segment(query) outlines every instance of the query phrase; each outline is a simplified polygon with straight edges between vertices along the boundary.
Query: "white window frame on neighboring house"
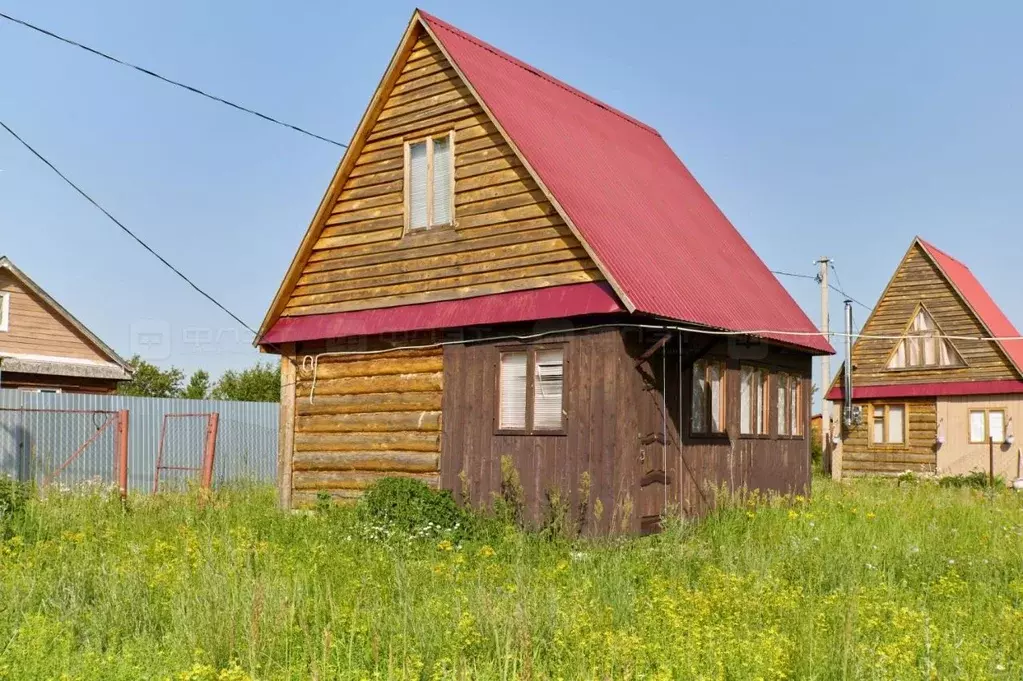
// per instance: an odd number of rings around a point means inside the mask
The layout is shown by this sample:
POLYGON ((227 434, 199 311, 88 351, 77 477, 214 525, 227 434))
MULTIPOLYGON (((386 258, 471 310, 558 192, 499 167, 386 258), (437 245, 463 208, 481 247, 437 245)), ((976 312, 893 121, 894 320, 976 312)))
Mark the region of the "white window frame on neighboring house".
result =
POLYGON ((0 292, 0 332, 8 332, 10 327, 10 292, 0 292))
POLYGON ((454 131, 404 142, 404 217, 406 234, 454 224, 455 140, 454 131), (423 160, 413 169, 413 154, 422 150, 423 160), (438 157, 437 148, 439 142, 444 144, 446 157, 438 157), (417 199, 416 186, 422 187, 422 198, 417 199))

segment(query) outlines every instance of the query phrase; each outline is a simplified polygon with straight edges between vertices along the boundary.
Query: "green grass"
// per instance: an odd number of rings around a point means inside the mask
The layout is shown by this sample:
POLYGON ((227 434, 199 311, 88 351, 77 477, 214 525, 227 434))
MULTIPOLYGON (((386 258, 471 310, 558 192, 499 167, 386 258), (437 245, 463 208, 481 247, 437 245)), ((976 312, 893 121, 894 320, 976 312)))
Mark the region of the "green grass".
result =
POLYGON ((66 496, 30 503, 23 517, 10 522, 0 546, 0 679, 362 679, 383 678, 534 679, 841 679, 1020 678, 1023 673, 1023 498, 1008 491, 940 488, 932 484, 815 481, 813 500, 732 506, 697 524, 675 524, 657 538, 554 543, 511 530, 458 546, 442 539, 382 539, 349 509, 313 514, 284 514, 275 509, 272 491, 263 488, 224 490, 207 509, 188 495, 132 498, 129 511, 102 496, 66 496))

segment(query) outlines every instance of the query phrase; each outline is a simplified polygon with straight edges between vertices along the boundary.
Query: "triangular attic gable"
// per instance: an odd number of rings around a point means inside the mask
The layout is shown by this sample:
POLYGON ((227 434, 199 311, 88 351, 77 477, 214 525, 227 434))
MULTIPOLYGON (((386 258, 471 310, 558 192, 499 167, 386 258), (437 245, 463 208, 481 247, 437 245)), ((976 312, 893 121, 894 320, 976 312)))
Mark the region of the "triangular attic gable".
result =
POLYGON ((261 337, 278 317, 322 314, 389 307, 604 280, 602 272, 482 106, 416 15, 409 27, 334 178, 260 330, 261 337), (413 232, 405 226, 406 143, 446 134, 453 130, 455 225, 413 232))
MULTIPOLYGON (((989 336, 988 330, 919 242, 914 239, 860 332, 852 348, 853 383, 860 386, 951 381, 975 381, 1018 380, 1020 375, 997 343, 988 341, 954 340, 955 349, 964 362, 960 367, 911 367, 896 370, 887 367, 920 307, 925 308, 937 327, 947 336, 978 338, 989 336)), ((842 385, 842 371, 832 381, 832 388, 842 385)))
POLYGON ((900 341, 886 363, 886 369, 893 370, 938 367, 965 367, 965 362, 951 339, 947 338, 924 304, 920 303, 907 326, 900 341))

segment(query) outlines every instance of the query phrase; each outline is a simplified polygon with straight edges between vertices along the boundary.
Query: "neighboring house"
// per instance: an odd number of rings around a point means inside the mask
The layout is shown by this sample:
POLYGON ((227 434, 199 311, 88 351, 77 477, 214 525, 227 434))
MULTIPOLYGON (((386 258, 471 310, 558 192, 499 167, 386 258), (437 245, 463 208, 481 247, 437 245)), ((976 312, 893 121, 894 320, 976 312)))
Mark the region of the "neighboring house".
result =
POLYGON ((50 296, 7 258, 0 256, 0 387, 45 392, 107 393, 115 391, 119 382, 130 379, 131 371, 129 365, 50 296))
MULTIPOLYGON (((1014 338, 1020 335, 966 265, 921 239, 916 237, 861 331, 866 337, 858 339, 852 347, 852 403, 859 411, 861 423, 844 431, 832 459, 835 475, 898 474, 907 471, 944 474, 988 471, 992 442, 997 474, 1015 478, 1017 450, 1012 446, 1014 425, 1023 415, 1023 340, 967 340, 978 338, 1014 338)), ((840 423, 844 395, 842 370, 826 396, 835 403, 835 423, 840 423)))
POLYGON ((804 492, 809 486, 808 413, 812 356, 832 349, 655 130, 429 15, 416 11, 260 328, 257 344, 282 356, 281 496, 284 506, 309 504, 322 492, 349 499, 384 475, 411 475, 478 504, 489 504, 513 466, 522 482, 527 517, 538 519, 553 494, 585 513, 590 531, 653 529, 670 507, 697 515, 711 504, 716 486, 804 492), (786 332, 751 338, 746 330, 786 332), (731 335, 709 335, 712 330, 739 331, 731 335))

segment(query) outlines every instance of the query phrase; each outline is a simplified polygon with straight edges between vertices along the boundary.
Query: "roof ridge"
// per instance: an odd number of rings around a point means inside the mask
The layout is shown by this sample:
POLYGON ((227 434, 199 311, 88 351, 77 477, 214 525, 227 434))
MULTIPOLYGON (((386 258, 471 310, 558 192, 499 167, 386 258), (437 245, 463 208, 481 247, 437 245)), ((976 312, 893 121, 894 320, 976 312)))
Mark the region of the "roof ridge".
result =
POLYGON ((430 23, 450 31, 499 57, 584 100, 619 117, 661 138, 660 134, 656 129, 629 115, 537 68, 521 60, 437 17, 421 9, 417 9, 418 13, 430 23))
POLYGON ((939 248, 932 243, 918 236, 917 239, 925 249, 935 252, 947 258, 968 270, 972 271, 966 263, 947 252, 939 248))

